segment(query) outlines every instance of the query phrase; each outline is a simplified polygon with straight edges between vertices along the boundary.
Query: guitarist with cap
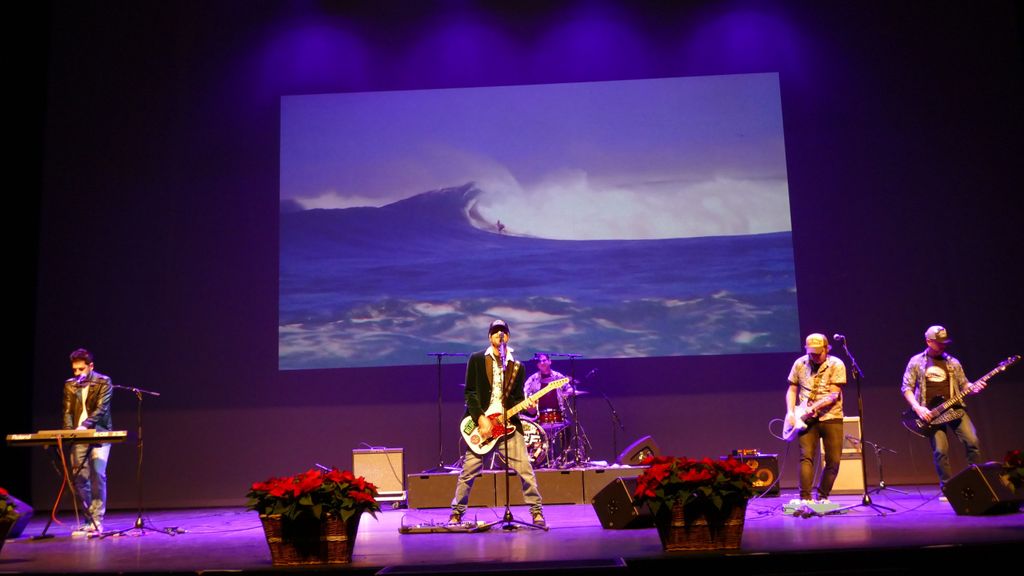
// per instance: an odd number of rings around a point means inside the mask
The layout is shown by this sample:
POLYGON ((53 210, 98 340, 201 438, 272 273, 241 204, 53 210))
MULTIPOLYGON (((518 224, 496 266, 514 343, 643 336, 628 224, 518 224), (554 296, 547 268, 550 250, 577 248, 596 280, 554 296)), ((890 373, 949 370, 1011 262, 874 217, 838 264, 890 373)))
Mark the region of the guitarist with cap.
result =
MULTIPOLYGON (((488 414, 501 414, 514 405, 525 402, 530 408, 536 405, 524 395, 525 374, 520 363, 514 360, 511 348, 507 347, 510 336, 509 325, 499 318, 490 324, 488 334, 490 345, 486 350, 476 352, 470 355, 467 366, 465 393, 468 420, 477 424, 479 436, 493 437, 494 427, 502 424, 488 418, 488 414)), ((541 497, 533 468, 527 453, 521 423, 518 416, 513 415, 508 421, 509 428, 514 427, 514 432, 507 436, 508 449, 505 455, 505 439, 495 440, 493 447, 502 452, 521 479, 525 504, 530 506, 533 524, 546 529, 541 497)), ((483 456, 471 450, 467 450, 462 471, 457 481, 456 490, 451 506, 450 524, 460 524, 466 510, 473 482, 480 475, 483 463, 483 456)))
POLYGON ((825 467, 817 489, 818 501, 826 504, 838 473, 842 454, 843 428, 842 386, 846 384, 846 368, 841 359, 828 354, 830 347, 824 334, 814 333, 807 336, 805 342, 806 354, 795 361, 788 378, 789 385, 786 396, 787 413, 786 420, 788 425, 804 428, 799 437, 800 455, 800 500, 811 501, 811 485, 815 474, 814 459, 820 437, 824 446, 825 467))
POLYGON ((959 438, 966 450, 966 457, 969 464, 980 464, 981 456, 978 438, 974 425, 961 404, 959 408, 952 409, 939 416, 933 416, 928 406, 942 400, 938 397, 950 398, 959 392, 966 392, 973 386, 972 392, 980 391, 986 385, 984 379, 973 385, 967 379, 960 361, 944 351, 952 341, 944 327, 935 324, 925 331, 926 350, 910 358, 904 373, 901 390, 904 397, 912 409, 922 421, 931 424, 929 438, 933 452, 934 463, 941 486, 951 479, 951 470, 948 456, 949 446, 947 433, 951 431, 959 438))

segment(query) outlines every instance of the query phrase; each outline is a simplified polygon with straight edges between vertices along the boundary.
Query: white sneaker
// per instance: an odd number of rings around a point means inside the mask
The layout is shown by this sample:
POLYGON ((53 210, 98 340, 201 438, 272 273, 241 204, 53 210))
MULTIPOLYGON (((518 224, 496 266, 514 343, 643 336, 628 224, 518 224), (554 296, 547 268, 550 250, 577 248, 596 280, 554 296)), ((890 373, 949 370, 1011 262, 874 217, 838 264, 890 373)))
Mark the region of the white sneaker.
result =
POLYGON ((98 535, 103 532, 102 525, 101 523, 92 524, 91 522, 80 526, 73 530, 71 534, 72 537, 93 537, 98 535))
POLYGON ((941 502, 948 502, 948 498, 944 495, 940 495, 938 498, 938 501, 941 502))

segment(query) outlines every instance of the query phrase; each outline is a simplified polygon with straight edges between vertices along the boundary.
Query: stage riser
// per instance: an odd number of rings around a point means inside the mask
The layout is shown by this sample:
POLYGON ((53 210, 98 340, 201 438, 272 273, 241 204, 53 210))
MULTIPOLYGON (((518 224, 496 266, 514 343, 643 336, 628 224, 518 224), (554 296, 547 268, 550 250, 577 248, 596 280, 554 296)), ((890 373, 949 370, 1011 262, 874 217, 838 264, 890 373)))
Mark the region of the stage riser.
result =
MULTIPOLYGON (((595 495, 618 477, 637 477, 645 468, 624 468, 557 470, 537 470, 538 486, 545 504, 589 504, 595 495)), ((420 474, 407 476, 409 508, 449 508, 455 490, 458 474, 420 474)), ((504 471, 485 471, 475 482, 471 493, 469 506, 505 506, 505 484, 504 471)), ((512 505, 524 505, 520 479, 513 471, 509 481, 512 505)))

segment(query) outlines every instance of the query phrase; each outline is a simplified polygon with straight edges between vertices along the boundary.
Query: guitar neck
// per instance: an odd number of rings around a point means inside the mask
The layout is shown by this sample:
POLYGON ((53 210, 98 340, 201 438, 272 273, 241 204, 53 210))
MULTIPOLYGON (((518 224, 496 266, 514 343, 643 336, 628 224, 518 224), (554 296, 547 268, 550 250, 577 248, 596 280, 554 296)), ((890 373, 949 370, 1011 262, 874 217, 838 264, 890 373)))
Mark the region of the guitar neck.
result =
POLYGON ((506 418, 510 418, 527 408, 531 401, 535 402, 548 393, 556 388, 568 383, 569 378, 568 377, 553 381, 542 388, 519 403, 510 408, 506 412, 506 418))
POLYGON ((1014 356, 1001 363, 995 368, 973 383, 969 384, 965 390, 960 390, 949 399, 931 411, 932 417, 936 416, 958 403, 964 398, 970 395, 979 393, 973 388, 980 384, 984 384, 991 378, 997 374, 1005 370, 1019 359, 1019 356, 1014 356))

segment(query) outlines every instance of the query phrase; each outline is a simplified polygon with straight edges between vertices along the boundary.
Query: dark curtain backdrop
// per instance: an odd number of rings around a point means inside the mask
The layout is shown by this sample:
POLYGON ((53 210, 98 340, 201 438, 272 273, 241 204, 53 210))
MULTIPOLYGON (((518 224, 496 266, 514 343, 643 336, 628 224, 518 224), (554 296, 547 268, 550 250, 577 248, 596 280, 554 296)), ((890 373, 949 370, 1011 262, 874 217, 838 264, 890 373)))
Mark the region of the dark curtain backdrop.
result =
MULTIPOLYGON (((442 368, 444 456, 438 454, 437 375, 429 356, 417 367, 285 372, 277 371, 278 179, 279 97, 284 94, 437 88, 761 72, 779 72, 785 127, 801 331, 844 332, 867 377, 862 386, 866 437, 900 452, 884 457, 888 483, 935 483, 927 443, 903 431, 896 416, 905 406, 898 389, 906 358, 922 349, 924 328, 943 322, 957 339, 953 351, 975 378, 1024 346, 1018 266, 1022 263, 1020 193, 1022 114, 1020 16, 1017 2, 878 2, 831 3, 807 1, 713 2, 54 2, 23 9, 30 38, 12 45, 16 124, 27 126, 10 160, 12 170, 9 250, 15 257, 13 379, 4 432, 58 427, 60 384, 69 374, 67 354, 82 345, 96 353, 96 368, 121 384, 160 391, 162 397, 145 399, 145 496, 149 507, 238 504, 251 482, 322 463, 350 467, 352 449, 368 446, 404 447, 407 473, 455 459, 463 367, 453 360, 442 368)), ((802 343, 794 341, 791 354, 577 361, 577 376, 597 368, 580 407, 595 459, 607 460, 633 439, 651 433, 667 453, 714 457, 739 447, 788 454, 768 432, 768 422, 782 414, 786 374, 802 343), (627 429, 613 437, 610 403, 627 429)), ((1024 396, 1024 367, 1001 376, 969 405, 990 460, 1024 444, 1018 409, 1024 396)), ((3 482, 42 506, 59 483, 41 449, 4 449, 3 482)), ((128 442, 112 449, 111 506, 135 506, 135 446, 128 442)), ((119 392, 114 402, 116 428, 136 429, 136 397, 119 392)), ((796 485, 795 449, 784 460, 783 485, 796 485)), ((846 412, 856 414, 856 389, 849 387, 846 412)), ((877 481, 876 461, 868 457, 869 482, 877 481)))

